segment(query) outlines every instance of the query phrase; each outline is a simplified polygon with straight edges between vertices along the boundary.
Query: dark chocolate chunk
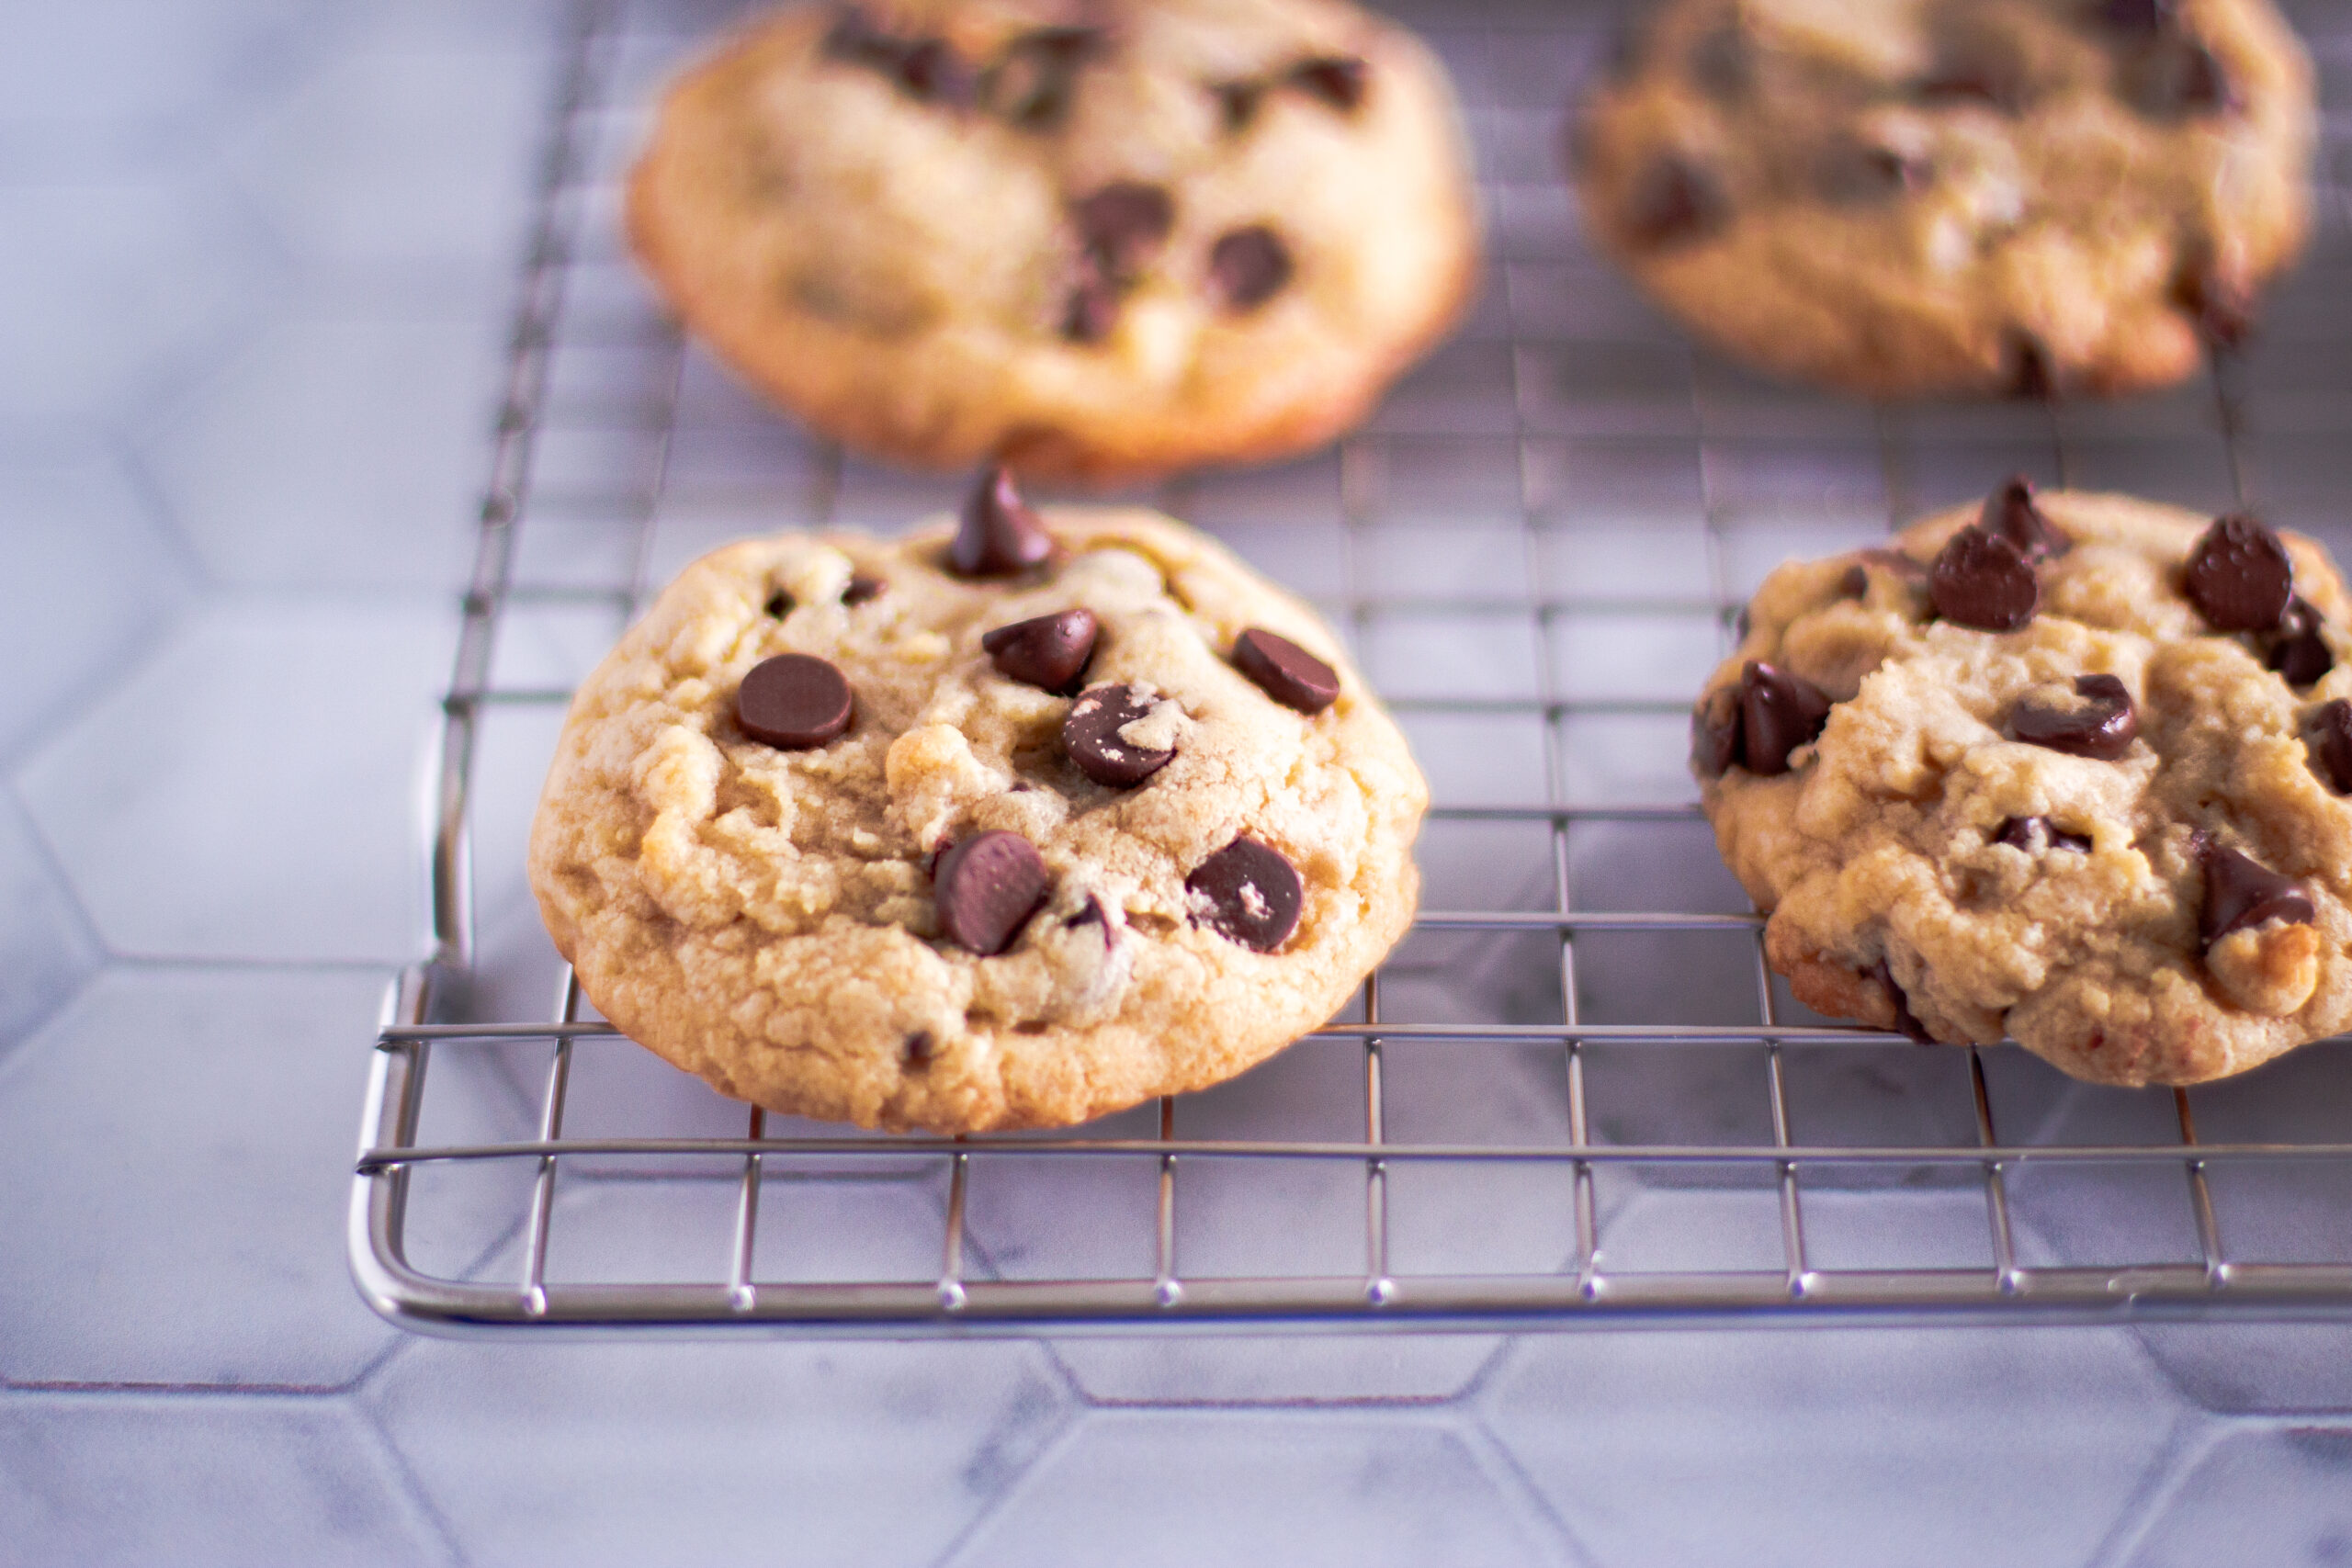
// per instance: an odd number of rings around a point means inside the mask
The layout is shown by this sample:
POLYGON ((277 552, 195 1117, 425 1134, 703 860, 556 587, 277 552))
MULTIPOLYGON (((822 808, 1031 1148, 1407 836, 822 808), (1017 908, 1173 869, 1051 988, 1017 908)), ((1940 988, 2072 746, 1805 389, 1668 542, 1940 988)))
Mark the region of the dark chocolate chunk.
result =
POLYGON ((780 749, 796 750, 820 747, 844 732, 852 722, 854 702, 847 681, 834 666, 820 658, 800 654, 782 654, 762 660, 746 674, 737 694, 736 712, 738 726, 752 739, 780 749))
POLYGON ((1843 137, 1826 145, 1814 160, 1814 181, 1816 191, 1827 204, 1844 207, 1881 206, 1925 187, 1933 175, 1927 162, 1884 147, 1843 137))
POLYGON ((2320 776, 2336 795, 2352 794, 2352 702, 2335 698, 2324 704, 2311 716, 2309 743, 2320 776))
POLYGON ((2034 486, 2025 475, 2015 475, 1987 498, 1981 512, 1978 526, 2007 540, 2030 563, 2065 553, 2072 542, 2053 526, 2034 501, 2034 486))
POLYGON ((2292 566, 2278 536, 2250 515, 2232 514, 2218 519, 2200 538, 2184 566, 2183 591, 2211 627, 2222 632, 2264 631, 2278 626, 2292 597, 2292 566))
POLYGON ((1973 525, 1955 533, 1937 557, 1930 577, 1930 593, 1939 615, 1960 626, 1993 632, 2012 632, 2029 624, 2039 604, 2039 587, 2034 567, 2009 539, 1973 525))
POLYGON ((1244 630, 1236 639, 1231 659, 1237 668, 1277 702, 1310 716, 1329 706, 1340 693, 1340 682, 1334 669, 1289 640, 1261 627, 1244 630))
POLYGON ((2114 761, 2127 752, 2138 731, 2136 711, 2125 684, 2116 675, 2100 673, 2078 676, 2073 684, 2079 702, 2072 705, 2051 704, 2030 694, 2021 699, 2010 714, 2010 729, 2015 739, 2070 755, 2114 761))
POLYGON ((2090 837, 2058 829, 2044 817, 2007 818, 1995 836, 1994 841, 2036 855, 2051 850, 2062 849, 2081 853, 2090 853, 2094 841, 2090 837))
POLYGON ((1035 848, 1019 833, 993 829, 958 842, 939 858, 933 878, 935 900, 942 931, 949 940, 983 958, 1003 952, 1046 898, 1051 879, 1035 848))
POLYGON ((1668 250, 1704 241, 1727 224, 1731 213, 1728 201, 1716 179, 1697 164, 1676 153, 1666 153, 1646 165, 1630 185, 1621 220, 1627 236, 1637 247, 1646 250, 1668 250))
POLYGON ((2165 29, 2132 53, 2122 72, 2121 95, 2139 113, 2152 119, 2174 121, 2196 116, 2225 112, 2237 107, 2237 96, 2219 60, 2200 43, 2177 29, 2165 29))
POLYGON ((1744 666, 1739 693, 1741 730, 1740 759, 1749 772, 1763 777, 1787 773, 1791 752, 1816 739, 1825 726, 1832 703, 1826 694, 1805 679, 1754 660, 1744 666))
POLYGON ((1905 993, 1894 978, 1889 964, 1883 958, 1877 967, 1875 976, 1894 1004, 1895 1028, 1917 1044, 1932 1044, 1938 1043, 1910 1010, 1905 993))
POLYGON ((788 594, 780 590, 772 593, 763 605, 764 613, 772 618, 782 619, 788 615, 794 607, 793 602, 788 594))
POLYGON ((1108 277, 1118 283, 1131 280, 1165 242, 1173 225, 1173 203, 1164 187, 1141 182, 1123 181, 1109 184, 1076 203, 1072 210, 1085 244, 1108 277))
POLYGON ((884 579, 857 573, 852 576, 842 593, 842 603, 846 605, 855 605, 868 602, 879 596, 888 586, 884 579))
POLYGON ((1310 58, 1293 67, 1286 79, 1288 85, 1321 100, 1330 107, 1342 112, 1353 111, 1363 103, 1368 84, 1366 62, 1355 57, 1333 56, 1310 58))
POLYGON ((2309 686, 2324 677, 2334 666, 2334 654, 2321 633, 2322 618, 2317 608, 2299 595, 2291 597, 2265 656, 2266 666, 2282 676, 2291 686, 2309 686))
POLYGON ((1132 686, 1107 684, 1091 687, 1080 694, 1063 725, 1064 749, 1075 765, 1093 782, 1114 787, 1130 787, 1141 784, 1173 758, 1173 750, 1138 746, 1120 737, 1119 730, 1152 712, 1161 699, 1148 697, 1132 686))
POLYGON ((1115 326, 1120 291, 1091 257, 1081 259, 1064 312, 1060 332, 1067 340, 1081 344, 1098 343, 1108 337, 1115 326))
POLYGON ((1288 249, 1272 227, 1255 225, 1228 231, 1216 241, 1210 253, 1208 274, 1210 287, 1229 310, 1245 312, 1253 310, 1279 293, 1291 278, 1294 267, 1288 249))
POLYGON ((1262 84, 1248 81, 1232 81, 1210 85, 1208 89, 1218 105, 1221 123, 1227 134, 1237 134, 1248 128, 1254 119, 1265 89, 1262 84))
POLYGON ((997 671, 1008 678, 1061 694, 1074 693, 1093 651, 1099 630, 1097 617, 1088 609, 1077 608, 995 628, 984 634, 980 643, 997 671))
POLYGON ((950 571, 964 577, 1012 576, 1046 561, 1054 554, 1054 542, 1017 491, 1011 470, 1001 463, 985 469, 962 508, 957 532, 948 547, 946 563, 950 571))
POLYGON ((1304 886, 1295 869, 1279 852, 1253 839, 1242 835, 1204 861, 1186 879, 1186 889, 1207 905, 1202 916, 1212 929, 1237 943, 1264 953, 1277 950, 1296 926, 1304 901, 1304 886))
POLYGON ((2204 947, 2236 931, 2255 927, 2275 919, 2292 924, 2312 923, 2316 911, 2310 895, 2300 883, 2266 868, 2240 852, 2208 840, 2203 847, 2204 901, 2199 919, 2200 937, 2204 947))
POLYGON ((1743 759, 1740 686, 1725 686, 1707 694, 1693 710, 1691 724, 1691 758, 1694 765, 1704 778, 1717 778, 1743 759))

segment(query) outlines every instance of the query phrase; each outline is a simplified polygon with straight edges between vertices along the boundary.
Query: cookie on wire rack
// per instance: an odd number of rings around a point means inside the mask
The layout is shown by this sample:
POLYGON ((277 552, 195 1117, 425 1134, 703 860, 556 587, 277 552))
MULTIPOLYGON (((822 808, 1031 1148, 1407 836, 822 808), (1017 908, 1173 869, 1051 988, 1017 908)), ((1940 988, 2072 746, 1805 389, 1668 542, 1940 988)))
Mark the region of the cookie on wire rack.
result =
POLYGON ((2112 1084, 2189 1084, 2235 1073, 2352 1024, 2352 600, 2319 546, 2241 514, 2214 519, 2126 496, 2033 490, 2016 479, 1984 501, 1922 521, 1880 548, 1776 569, 1755 593, 1742 646, 1712 677, 1693 716, 1693 764, 1723 855, 1769 920, 1766 956, 1809 1007, 1932 1041, 1990 1043, 2007 1036, 2075 1077, 2112 1084))
POLYGON ((1659 302, 1707 337, 1763 369, 1870 395, 2117 393, 2178 381, 2198 367, 2205 344, 2234 344, 2251 327, 2261 287, 2302 244, 2315 122, 2310 68, 2292 32, 2267 0, 1668 0, 1583 104, 1569 155, 1590 234, 1659 302))
POLYGON ((1262 460, 1317 445, 1359 420, 1388 381, 1456 320, 1473 288, 1479 242, 1466 158, 1443 68, 1410 34, 1335 0, 860 0, 785 12, 753 25, 673 85, 628 189, 628 227, 636 254, 688 325, 738 372, 819 429, 852 446, 918 465, 959 466, 996 457, 1028 473, 1109 479, 1206 462, 1262 460))
POLYGON ((686 568, 576 694, 533 826, 529 874, 549 931, 597 1009, 631 1037, 728 1093, 781 1112, 942 1133, 1067 1124, 1237 1075, 1331 1017, 1410 923, 1419 885, 1410 852, 1428 795, 1401 735, 1314 613, 1199 533, 1131 508, 1027 508, 1001 468, 985 476, 958 519, 889 543, 854 534, 786 534, 729 545, 686 568))

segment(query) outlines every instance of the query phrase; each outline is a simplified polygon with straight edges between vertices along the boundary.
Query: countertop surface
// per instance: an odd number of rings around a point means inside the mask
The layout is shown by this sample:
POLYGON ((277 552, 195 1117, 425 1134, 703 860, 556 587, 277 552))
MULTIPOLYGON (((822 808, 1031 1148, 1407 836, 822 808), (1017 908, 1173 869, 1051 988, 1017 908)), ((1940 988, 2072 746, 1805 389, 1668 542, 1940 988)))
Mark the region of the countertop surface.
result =
MULTIPOLYGON (((2086 1563, 2352 1562, 2352 1331, 2339 1323, 1768 1329, 866 1341, 429 1338, 379 1320, 353 1289, 344 1235, 356 1134, 385 985, 424 950, 426 793, 566 15, 548 4, 97 1, 10 7, 0 74, 0 1562, 11 1563, 1052 1562, 2086 1563)), ((1559 116, 1543 90, 1473 118, 1497 220, 1499 298, 1544 282, 1499 269, 1574 226, 1547 164, 1559 116)), ((2346 331, 2337 320, 2319 428, 2267 448, 2289 519, 2346 548, 2346 331)), ((1294 581, 1317 570, 1307 535, 1250 533, 1270 494, 1332 481, 1319 457, 1272 474, 1194 480, 1175 498, 1294 581)), ((2100 479, 2201 504, 2226 482, 2213 435, 2109 436, 2100 479)), ((1486 499, 1430 468, 1424 519, 1373 545, 1452 561, 1522 525, 1517 497, 1478 523, 1486 499)), ((663 550, 760 525, 759 487, 808 444, 777 424, 718 457, 743 482, 680 521, 663 550)), ((2281 299, 2290 321, 2342 319, 2347 244, 2340 142, 2328 143, 2313 255, 2281 299)), ((1391 400, 1464 407, 1482 397, 1476 328, 1391 400)), ((1438 644, 1356 629, 1375 677, 1401 688, 1448 659, 1438 644)), ((2340 103, 2352 36, 2326 7, 2301 6, 2331 97, 2340 103)), ((1493 39, 1423 15, 1458 72, 1505 71, 1493 39)), ((708 20, 682 9, 631 60, 647 83, 708 20)), ((485 860, 492 946, 515 926, 514 866, 485 860)), ((1891 498, 1831 487, 1831 513, 1883 532, 1891 498)), ((549 668, 592 654, 610 631, 547 626, 549 668)), ((888 1236, 903 1194, 880 1190, 838 1222, 888 1236)), ((697 362, 685 395, 736 400, 737 431, 766 417, 697 362)), ((1814 539, 1802 488, 1755 547, 1814 539)), ((1311 1093, 1317 1058, 1306 1051, 1255 1092, 1311 1093)), ((2052 1127, 2108 1113, 2052 1083, 2052 1127)), ((1440 789, 1502 762, 1436 760, 1440 789)), ((856 469, 878 512, 897 505, 888 478, 856 469)), ((1672 1186, 1627 1200, 1671 1221, 1672 1186)), ((1569 57, 1517 64, 1571 79, 1569 57)), ((1738 449, 1770 457, 1768 420, 1738 449)))

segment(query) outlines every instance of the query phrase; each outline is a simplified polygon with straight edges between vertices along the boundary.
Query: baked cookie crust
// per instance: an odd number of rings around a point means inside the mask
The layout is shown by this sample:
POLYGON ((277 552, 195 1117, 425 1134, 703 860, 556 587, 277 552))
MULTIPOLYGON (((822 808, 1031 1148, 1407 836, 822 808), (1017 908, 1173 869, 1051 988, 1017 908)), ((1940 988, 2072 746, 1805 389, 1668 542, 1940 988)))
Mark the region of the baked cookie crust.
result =
POLYGON ((2311 69, 2293 34, 2267 0, 1674 0, 1629 39, 1620 67, 1583 104, 1570 156, 1589 232, 1663 306, 1737 356, 1772 372, 1868 395, 2116 393, 2176 382, 2194 371, 2206 343, 2234 343, 2250 326, 2262 284, 2299 251, 2307 228, 2308 173, 2315 136, 2311 69))
POLYGON ((1208 539, 1162 516, 1129 509, 1054 508, 1041 513, 1053 556, 1034 565, 981 558, 984 576, 951 570, 947 524, 892 543, 852 534, 789 534, 733 544, 689 566, 577 692, 533 826, 528 870, 548 929, 594 1004, 622 1031, 722 1092, 784 1112, 936 1134, 1067 1124, 1236 1075, 1329 1019, 1409 924, 1419 889, 1411 849, 1427 795, 1402 737, 1312 612, 1208 539), (808 745, 779 747, 747 736, 737 707, 755 667, 804 675, 818 660, 845 677, 854 707, 842 731, 825 682, 773 683, 752 723, 808 745), (1338 689, 1276 697, 1231 661, 1245 632, 1338 689), (1095 623, 1081 676, 1064 681, 1068 639, 1033 630, 984 648, 985 634, 1037 620, 1063 631, 1080 608, 1095 623), (1102 694, 1126 688, 1142 721, 1086 732, 1102 694), (1093 773, 1151 767, 1140 783, 1106 785, 1093 773))
POLYGON ((1360 420, 1387 382, 1457 319, 1474 287, 1479 242, 1466 155, 1443 68, 1410 34, 1333 0, 865 0, 860 6, 793 9, 754 25, 671 86, 628 189, 627 227, 637 255, 687 323, 743 377, 820 430, 850 445, 917 465, 960 466, 997 457, 1031 474, 1113 480, 1203 462, 1260 461, 1316 446, 1360 420))
POLYGON ((1714 672, 1694 715, 1694 766, 1723 855, 1768 920, 1766 955, 1809 1007, 1930 1040, 1990 1044, 2008 1036, 2076 1077, 2123 1085, 2194 1083, 2236 1073, 2352 1023, 2352 604, 2321 547, 2299 536, 2119 495, 2058 491, 2029 498, 2021 486, 1919 523, 1880 549, 1778 568, 1754 595, 1741 648, 1714 672), (2016 618, 2020 582, 2035 596, 2026 619, 2016 618))

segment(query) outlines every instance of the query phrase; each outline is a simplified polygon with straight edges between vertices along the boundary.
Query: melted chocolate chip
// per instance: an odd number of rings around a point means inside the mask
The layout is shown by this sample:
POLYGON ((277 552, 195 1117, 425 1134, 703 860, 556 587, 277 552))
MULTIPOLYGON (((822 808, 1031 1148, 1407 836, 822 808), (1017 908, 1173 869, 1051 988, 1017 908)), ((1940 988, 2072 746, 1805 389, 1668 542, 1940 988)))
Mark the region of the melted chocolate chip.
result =
POLYGON ((1247 129, 1254 119, 1264 92, 1262 84, 1247 81, 1232 81, 1210 85, 1209 91, 1218 105, 1221 124, 1227 134, 1237 134, 1247 129))
POLYGON ((1708 693, 1693 710, 1691 725, 1691 761, 1702 777, 1717 778, 1743 758, 1740 687, 1727 686, 1708 693))
POLYGON ((2323 705, 2311 716, 2309 742, 2318 773, 2335 794, 2343 795, 2352 794, 2352 702, 2335 698, 2323 705))
POLYGON ((1148 696, 1131 686, 1103 684, 1086 689, 1076 699, 1063 727, 1064 748, 1072 761, 1089 779, 1110 787, 1127 788, 1141 784, 1173 758, 1173 750, 1139 746, 1121 737, 1119 730, 1153 712, 1160 700, 1148 696))
POLYGON ((1232 660, 1236 667, 1276 701, 1309 716, 1319 712, 1335 701, 1340 687, 1335 670, 1290 640, 1260 627, 1242 631, 1234 643, 1232 660))
POLYGON ((1750 773, 1766 777, 1787 773, 1790 754, 1821 734, 1832 705, 1826 694, 1804 679, 1754 660, 1744 666, 1739 691, 1740 734, 1739 759, 1750 773))
POLYGON ((2034 501, 2034 486, 2025 475, 2016 475, 1986 499, 1977 526, 2007 540, 2030 563, 2065 553, 2072 542, 2052 524, 2034 501))
POLYGON ((1207 906, 1201 915, 1211 928, 1233 942, 1261 953, 1275 952, 1296 927, 1304 899, 1304 887, 1296 870, 1278 851, 1243 835, 1204 860, 1186 879, 1187 891, 1207 906))
POLYGON ((2125 754, 2137 734, 2138 723, 2134 706, 2122 680, 2111 674, 2086 674, 2075 679, 2074 688, 2079 702, 2073 705, 2053 704, 2031 694, 2021 699, 2010 714, 2010 730, 2015 739, 2066 754, 2097 760, 2114 761, 2125 754))
POLYGON ((1209 287, 1231 311, 1244 312, 1254 310, 1281 291, 1288 283, 1295 269, 1287 247, 1272 227, 1255 225, 1228 231, 1216 241, 1210 253, 1208 271, 1209 287))
POLYGON ((983 958, 1004 951, 1046 897, 1051 879, 1035 848, 1018 833, 992 829, 959 842, 939 858, 934 874, 934 895, 942 932, 951 941, 983 958))
POLYGON ((1993 840, 2034 855, 2059 849, 2083 853, 2089 853, 2094 846, 2091 837, 2057 829, 2046 817, 2006 818, 1993 840))
POLYGON ((795 604, 788 594, 779 590, 770 595, 763 606, 764 613, 770 617, 780 620, 788 615, 795 604))
POLYGON ((2033 566, 2010 540, 1973 525, 1954 534, 1937 558, 1930 576, 1930 592, 1938 615, 1954 624, 1992 632, 2012 632, 2029 624, 2039 604, 2039 585, 2033 566))
POLYGON ((2122 74, 2122 95, 2139 113, 2152 119, 2169 121, 2234 109, 2237 96, 2220 61, 2203 45, 2177 30, 2166 28, 2135 51, 2126 63, 2122 74))
POLYGON ((1085 246, 1106 277, 1118 284, 1132 280, 1165 242, 1173 225, 1173 203, 1164 187, 1132 180, 1109 184, 1077 202, 1071 209, 1085 246))
POLYGON ((868 602, 879 596, 888 586, 884 579, 859 574, 852 576, 842 593, 842 604, 853 606, 868 602))
POLYGON ((997 671, 1008 678, 1063 695, 1074 693, 1093 651, 1099 630, 1097 617, 1088 609, 1077 608, 995 628, 982 635, 981 645, 997 671))
POLYGON ((1352 57, 1333 56, 1310 58, 1293 67, 1286 78, 1287 85, 1322 101, 1336 111, 1351 112, 1363 103, 1368 85, 1368 72, 1364 61, 1352 57))
POLYGON ((2323 621, 2317 608, 2299 595, 2292 597, 2278 626, 2276 637, 2265 653, 2265 666, 2280 674, 2290 685, 2301 687, 2315 683, 2334 667, 2334 654, 2320 631, 2323 621))
POLYGON ((2205 947, 2235 931, 2256 927, 2275 919, 2292 924, 2311 924, 2316 917, 2312 899, 2301 885, 2263 866, 2242 852, 2208 840, 2200 856, 2204 878, 2204 902, 2199 919, 2201 940, 2205 947))
POLYGON ((1894 1005, 1895 1028, 1917 1044, 1932 1044, 1938 1043, 1909 1009, 1905 993, 1894 978, 1888 963, 1883 958, 1876 968, 1875 977, 1886 992, 1894 1005))
POLYGON ((1627 236, 1636 247, 1645 250, 1669 250, 1706 240, 1726 225, 1731 213, 1728 201, 1714 176, 1679 154, 1666 153, 1650 163, 1630 185, 1621 220, 1627 236))
POLYGON ((963 507, 956 534, 947 548, 947 570, 963 577, 1012 576, 1048 560, 1055 551, 1054 541, 1018 493, 1010 468, 997 463, 984 471, 963 507))
POLYGON ((1909 157, 1888 148, 1842 138, 1825 146, 1814 162, 1814 185, 1824 201, 1835 206, 1869 207, 1883 205, 1928 186, 1933 172, 1926 161, 1909 157))
POLYGON ((739 727, 750 738, 778 749, 799 750, 822 746, 848 729, 855 705, 849 684, 838 670, 824 660, 802 654, 782 654, 762 660, 746 674, 737 694, 736 715, 739 727))
POLYGON ((2225 632, 2268 630, 2278 624, 2292 597, 2292 564, 2275 533, 2251 516, 2233 514, 2219 518, 2199 540, 2184 568, 2183 584, 2186 594, 2211 627, 2225 632))

